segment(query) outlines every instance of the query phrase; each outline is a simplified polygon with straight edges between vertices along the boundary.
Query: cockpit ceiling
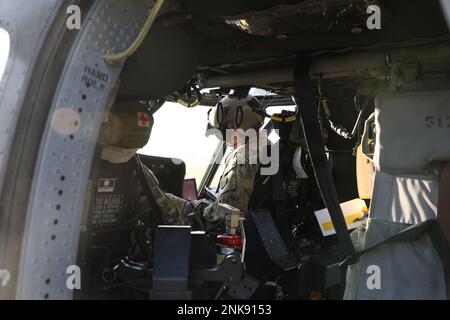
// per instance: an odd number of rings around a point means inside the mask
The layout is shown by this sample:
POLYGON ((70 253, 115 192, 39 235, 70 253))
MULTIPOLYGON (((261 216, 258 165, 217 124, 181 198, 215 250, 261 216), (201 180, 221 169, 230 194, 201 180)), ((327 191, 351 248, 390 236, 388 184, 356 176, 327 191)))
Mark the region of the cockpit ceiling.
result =
POLYGON ((334 0, 314 1, 306 0, 304 1, 285 1, 285 5, 273 0, 276 5, 271 6, 264 1, 267 7, 259 10, 249 10, 233 15, 223 15, 210 17, 203 11, 197 16, 193 15, 193 24, 206 41, 201 53, 200 65, 212 67, 227 64, 235 65, 243 61, 259 60, 275 57, 285 57, 300 52, 309 53, 322 52, 387 45, 400 42, 439 37, 448 34, 448 28, 438 0, 423 1, 393 0, 362 1, 358 0, 334 0), (366 23, 369 16, 366 12, 367 6, 377 2, 381 9, 381 30, 368 30, 366 23), (238 20, 245 20, 245 28, 239 24, 238 20))
MULTIPOLYGON (((202 79, 221 77, 232 74, 257 74, 268 71, 269 77, 279 73, 279 70, 292 70, 296 54, 300 52, 314 60, 331 55, 359 52, 387 52, 403 47, 418 46, 429 43, 446 41, 450 39, 447 25, 438 0, 426 1, 386 0, 368 0, 364 1, 334 0, 315 1, 305 0, 303 1, 286 1, 268 6, 267 1, 263 1, 266 7, 261 3, 258 10, 252 10, 232 15, 225 15, 209 18, 210 26, 201 29, 207 40, 201 52, 200 64, 196 70, 202 74, 202 79), (381 9, 381 30, 369 30, 366 25, 369 15, 366 9, 371 5, 378 5, 381 9), (214 36, 208 32, 214 29, 214 36)), ((276 88, 279 92, 284 89, 288 90, 292 83, 284 78, 265 83, 265 88, 276 88)))
MULTIPOLYGON (((309 32, 317 30, 336 30, 343 29, 350 30, 354 33, 358 33, 362 32, 366 25, 367 17, 367 8, 372 5, 377 5, 381 7, 380 1, 376 0, 359 0, 355 1, 341 0, 328 0, 324 1, 308 0, 295 4, 278 6, 262 11, 256 11, 234 16, 223 17, 225 23, 251 35, 264 36, 275 36, 281 39, 290 35, 307 31, 309 32)), ((384 8, 382 9, 386 21, 390 20, 391 16, 388 10, 384 8)))
MULTIPOLYGON (((268 0, 167 0, 166 10, 158 19, 141 47, 126 63, 122 76, 123 84, 118 95, 125 99, 135 99, 162 98, 186 85, 193 78, 205 82, 209 79, 228 75, 249 74, 270 71, 267 76, 279 70, 292 70, 296 55, 300 53, 314 60, 331 55, 359 52, 386 52, 400 48, 450 41, 449 31, 439 0, 418 1, 402 0, 268 0), (366 8, 371 5, 378 5, 381 9, 381 30, 369 30, 365 23, 369 15, 366 8)), ((278 92, 289 91, 292 84, 289 77, 282 77, 266 83, 265 88, 275 88, 278 92)), ((353 77, 345 81, 359 80, 353 77)))

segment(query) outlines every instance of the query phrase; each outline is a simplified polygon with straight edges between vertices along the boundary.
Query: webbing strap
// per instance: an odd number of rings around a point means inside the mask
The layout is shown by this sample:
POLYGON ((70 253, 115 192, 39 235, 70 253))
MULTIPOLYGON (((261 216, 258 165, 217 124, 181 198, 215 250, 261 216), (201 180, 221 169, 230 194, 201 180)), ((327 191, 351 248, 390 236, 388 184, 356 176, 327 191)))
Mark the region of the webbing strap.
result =
POLYGON ((326 155, 324 141, 323 143, 322 132, 319 122, 318 110, 314 104, 313 91, 311 81, 309 78, 309 69, 308 60, 298 54, 294 73, 295 89, 295 100, 299 110, 301 123, 307 143, 308 149, 318 186, 325 205, 329 213, 340 244, 345 255, 352 256, 355 252, 340 205, 326 155))
POLYGON ((428 220, 406 228, 393 236, 386 239, 370 247, 360 251, 356 251, 352 256, 348 256, 340 265, 346 265, 353 264, 357 262, 361 256, 371 251, 384 245, 391 244, 408 241, 415 241, 419 239, 424 233, 430 231, 428 230, 436 224, 436 220, 428 220))
POLYGON ((447 299, 450 299, 450 224, 450 163, 447 163, 441 173, 439 184, 439 188, 437 212, 437 220, 428 220, 418 224, 411 226, 375 245, 364 250, 356 252, 341 263, 342 266, 356 263, 361 256, 371 251, 384 245, 417 240, 425 233, 427 233, 432 243, 442 262, 446 288, 447 299))
POLYGON ((450 299, 450 248, 449 244, 444 235, 439 224, 435 223, 433 227, 429 229, 428 234, 431 241, 442 262, 445 282, 447 299, 450 299))
POLYGON ((440 175, 439 185, 438 200, 438 206, 437 210, 438 214, 438 220, 441 227, 442 231, 448 242, 450 242, 450 162, 448 162, 443 168, 440 175))
POLYGON ((137 153, 134 157, 134 162, 136 171, 136 175, 144 191, 144 193, 150 205, 156 214, 157 218, 158 224, 162 224, 163 220, 162 221, 163 214, 161 209, 157 202, 155 197, 152 192, 147 179, 146 179, 144 171, 142 166, 143 166, 138 154, 137 153))
POLYGON ((437 217, 438 222, 436 230, 433 234, 429 234, 431 240, 442 261, 446 283, 447 299, 450 299, 450 161, 444 165, 440 175, 438 196, 437 217))
MULTIPOLYGON (((427 233, 432 243, 442 262, 446 286, 447 299, 449 298, 450 278, 450 247, 442 231, 440 226, 437 222, 437 220, 427 220, 427 221, 411 226, 375 245, 364 250, 355 252, 354 256, 350 256, 340 264, 341 267, 350 265, 356 263, 362 255, 368 253, 377 248, 390 244, 394 244, 404 242, 410 242, 419 240, 420 237, 427 233)), ((345 275, 343 273, 343 280, 345 279, 345 275)))

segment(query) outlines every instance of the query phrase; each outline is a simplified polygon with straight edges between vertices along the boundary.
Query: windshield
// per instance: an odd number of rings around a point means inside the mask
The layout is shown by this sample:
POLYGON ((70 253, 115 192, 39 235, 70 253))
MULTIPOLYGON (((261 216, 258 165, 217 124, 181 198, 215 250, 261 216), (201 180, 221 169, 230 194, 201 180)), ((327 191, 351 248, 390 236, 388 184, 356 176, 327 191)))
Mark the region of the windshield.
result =
POLYGON ((211 107, 199 106, 192 108, 188 108, 176 103, 170 102, 166 102, 154 115, 154 124, 149 142, 139 152, 140 154, 180 159, 186 163, 186 179, 195 178, 198 186, 220 141, 214 136, 205 137, 205 133, 207 125, 207 114, 211 107))
MULTIPOLYGON (((166 102, 154 115, 154 124, 149 142, 138 152, 142 154, 171 158, 174 158, 184 161, 186 165, 186 179, 195 178, 198 186, 206 172, 209 164, 213 157, 214 153, 220 142, 218 138, 213 135, 206 137, 205 133, 207 125, 207 115, 211 107, 203 106, 197 106, 192 108, 188 108, 177 103, 171 102, 166 102)), ((217 187, 223 167, 223 163, 230 151, 230 147, 227 147, 221 165, 215 173, 209 187, 213 190, 217 187)), ((295 111, 295 106, 276 106, 265 109, 270 116, 283 110, 295 111)), ((258 89, 253 89, 253 94, 270 94, 265 91, 258 89)), ((269 138, 273 144, 277 141, 277 135, 273 132, 269 138)), ((264 126, 268 123, 269 119, 265 118, 264 126)))
POLYGON ((9 35, 7 31, 1 28, 0 29, 0 81, 1 81, 6 67, 7 61, 9 55, 10 45, 10 40, 9 35))

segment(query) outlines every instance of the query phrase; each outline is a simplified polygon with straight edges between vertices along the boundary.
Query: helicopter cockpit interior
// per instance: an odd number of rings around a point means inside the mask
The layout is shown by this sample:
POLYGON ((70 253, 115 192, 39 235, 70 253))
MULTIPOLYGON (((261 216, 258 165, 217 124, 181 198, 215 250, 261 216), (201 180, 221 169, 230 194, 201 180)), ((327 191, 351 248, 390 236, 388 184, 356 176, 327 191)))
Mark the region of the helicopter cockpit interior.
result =
POLYGON ((11 49, 0 85, 0 119, 5 128, 0 134, 0 270, 8 271, 8 285, 0 286, 0 297, 42 299, 198 299, 202 300, 391 299, 442 299, 448 296, 448 246, 450 206, 446 195, 450 189, 450 43, 448 14, 442 1, 372 0, 183 0, 79 0, 76 5, 81 13, 81 28, 68 28, 66 1, 46 0, 28 7, 34 18, 25 17, 17 8, 24 0, 0 2, 0 27, 9 33, 11 49), (258 154, 267 157, 251 184, 252 192, 245 212, 218 201, 221 178, 227 178, 226 161, 236 146, 222 138, 207 147, 202 138, 191 138, 189 153, 205 155, 205 164, 194 180, 189 160, 177 155, 189 130, 208 130, 209 113, 221 115, 223 98, 244 100, 250 111, 265 119, 258 129, 258 154), (200 205, 215 205, 229 214, 223 224, 207 228, 200 223, 170 223, 166 202, 181 200, 189 209, 183 219, 190 220, 200 205), (143 152, 152 148, 152 128, 162 128, 157 143, 172 151, 171 156, 143 152), (201 118, 185 118, 174 106, 200 111, 201 118), (76 269, 83 277, 66 279, 76 269), (383 288, 375 275, 383 271, 383 288), (157 122, 163 112, 171 116, 157 122))

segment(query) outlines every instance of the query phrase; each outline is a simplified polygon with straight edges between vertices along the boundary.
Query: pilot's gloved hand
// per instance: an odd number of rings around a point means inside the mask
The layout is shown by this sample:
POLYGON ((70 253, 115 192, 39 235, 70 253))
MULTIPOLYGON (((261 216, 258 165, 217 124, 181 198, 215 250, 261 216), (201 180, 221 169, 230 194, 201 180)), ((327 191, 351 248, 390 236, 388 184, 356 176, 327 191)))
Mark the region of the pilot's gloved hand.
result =
POLYGON ((191 217, 188 215, 194 211, 194 204, 189 201, 169 193, 165 193, 165 194, 169 201, 170 201, 175 205, 178 210, 179 214, 180 212, 179 219, 179 225, 191 225, 191 217))
MULTIPOLYGON (((160 188, 158 180, 151 171, 150 169, 143 165, 142 167, 151 192, 162 212, 162 223, 169 225, 190 225, 190 220, 186 213, 192 212, 194 208, 189 201, 180 198, 172 194, 166 193, 160 188)), ((140 212, 151 207, 142 186, 139 186, 137 192, 137 199, 135 202, 136 211, 140 212)))
POLYGON ((194 202, 194 211, 189 215, 194 225, 198 226, 199 229, 206 231, 210 231, 214 229, 226 229, 227 224, 230 220, 231 213, 240 210, 226 204, 220 203, 217 201, 213 202, 203 199, 198 201, 194 202))

